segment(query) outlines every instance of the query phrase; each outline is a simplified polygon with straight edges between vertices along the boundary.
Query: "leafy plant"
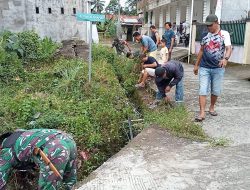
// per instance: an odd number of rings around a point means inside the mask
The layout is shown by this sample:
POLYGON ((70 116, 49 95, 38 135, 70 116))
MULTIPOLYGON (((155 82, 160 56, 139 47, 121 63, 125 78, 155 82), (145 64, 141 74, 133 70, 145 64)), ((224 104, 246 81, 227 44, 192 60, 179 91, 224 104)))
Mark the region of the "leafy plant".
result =
POLYGON ((43 61, 48 62, 54 55, 59 46, 57 43, 53 42, 51 38, 46 37, 40 41, 39 54, 39 61, 43 61))
POLYGON ((13 81, 18 81, 25 77, 24 69, 22 65, 20 60, 19 60, 17 55, 13 52, 11 53, 7 53, 3 47, 4 45, 3 37, 0 37, 0 80, 6 83, 9 83, 13 81))
POLYGON ((219 147, 224 147, 229 145, 231 141, 230 139, 225 138, 221 137, 223 138, 217 138, 219 139, 213 138, 209 140, 211 141, 209 141, 211 146, 214 147, 221 146, 219 147))
POLYGON ((2 48, 4 48, 7 52, 11 53, 13 52, 17 54, 20 59, 22 59, 23 63, 36 62, 48 62, 53 56, 58 48, 59 47, 57 43, 53 42, 50 38, 46 37, 42 40, 38 35, 38 34, 33 31, 26 31, 18 33, 13 33, 6 31, 0 34, 2 38, 2 48))
POLYGON ((19 45, 22 49, 23 50, 23 54, 22 58, 26 61, 38 60, 39 56, 39 49, 40 41, 39 43, 40 38, 39 38, 38 34, 33 31, 23 31, 25 32, 18 33, 19 45))

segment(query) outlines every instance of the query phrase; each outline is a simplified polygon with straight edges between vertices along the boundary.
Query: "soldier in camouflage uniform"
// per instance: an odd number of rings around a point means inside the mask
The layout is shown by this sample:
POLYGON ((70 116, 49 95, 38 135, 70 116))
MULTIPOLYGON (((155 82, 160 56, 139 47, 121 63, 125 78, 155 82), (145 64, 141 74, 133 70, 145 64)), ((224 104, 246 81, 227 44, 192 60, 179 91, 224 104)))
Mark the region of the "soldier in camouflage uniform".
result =
POLYGON ((0 190, 5 189, 9 174, 13 168, 18 168, 20 165, 29 163, 31 166, 34 162, 40 168, 40 172, 38 184, 39 186, 39 190, 56 190, 61 183, 63 182, 67 190, 71 190, 76 182, 76 161, 77 155, 76 144, 71 136, 61 131, 52 129, 34 129, 30 130, 19 130, 10 134, 1 136, 0 141, 0 190), (41 158, 40 155, 34 155, 34 148, 40 148, 47 156, 56 168, 63 178, 64 179, 60 179, 41 158), (10 141, 14 141, 11 145, 10 148, 10 141))
POLYGON ((115 38, 112 44, 112 47, 111 48, 115 47, 118 55, 121 55, 122 53, 126 54, 125 47, 126 45, 129 51, 130 53, 131 51, 131 49, 128 44, 125 40, 120 40, 117 38, 115 38))

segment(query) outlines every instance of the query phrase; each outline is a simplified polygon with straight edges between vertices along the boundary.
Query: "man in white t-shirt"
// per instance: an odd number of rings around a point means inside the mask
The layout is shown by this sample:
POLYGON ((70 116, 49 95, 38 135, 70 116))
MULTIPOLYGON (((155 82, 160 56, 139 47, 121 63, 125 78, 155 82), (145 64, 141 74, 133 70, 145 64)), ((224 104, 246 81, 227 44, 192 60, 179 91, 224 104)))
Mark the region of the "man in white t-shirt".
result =
POLYGON ((208 29, 208 33, 203 37, 201 42, 201 46, 194 69, 194 74, 197 75, 199 69, 199 97, 200 111, 199 116, 194 121, 200 122, 204 120, 205 116, 206 97, 211 91, 211 101, 209 109, 209 114, 213 116, 218 116, 214 108, 216 102, 218 97, 221 93, 221 89, 225 68, 231 55, 232 50, 230 36, 228 32, 220 29, 220 26, 218 22, 218 17, 213 14, 207 16, 205 25, 206 24, 208 29))
POLYGON ((166 46, 166 41, 167 40, 163 39, 161 41, 161 47, 162 47, 160 51, 160 57, 161 55, 159 62, 161 64, 163 64, 167 62, 168 60, 168 48, 166 46))

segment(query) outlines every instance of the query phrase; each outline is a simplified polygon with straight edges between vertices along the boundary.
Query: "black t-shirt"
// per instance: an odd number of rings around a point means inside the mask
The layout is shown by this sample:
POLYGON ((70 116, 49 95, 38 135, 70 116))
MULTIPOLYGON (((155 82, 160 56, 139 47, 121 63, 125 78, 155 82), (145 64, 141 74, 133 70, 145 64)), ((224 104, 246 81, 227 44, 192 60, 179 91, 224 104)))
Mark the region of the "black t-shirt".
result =
POLYGON ((154 57, 150 57, 150 55, 147 60, 147 61, 144 62, 144 64, 153 64, 155 61, 157 65, 157 67, 155 67, 156 69, 159 65, 160 66, 156 59, 154 57))

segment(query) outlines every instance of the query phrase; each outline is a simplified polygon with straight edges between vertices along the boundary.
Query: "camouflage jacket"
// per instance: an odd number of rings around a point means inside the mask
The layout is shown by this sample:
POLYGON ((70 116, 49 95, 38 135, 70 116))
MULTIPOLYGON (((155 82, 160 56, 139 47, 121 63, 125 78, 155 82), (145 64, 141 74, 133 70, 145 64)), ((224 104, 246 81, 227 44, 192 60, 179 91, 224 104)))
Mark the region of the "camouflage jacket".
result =
POLYGON ((114 40, 112 44, 113 45, 111 46, 116 48, 117 54, 125 53, 125 43, 121 40, 117 41, 119 40, 114 40))
MULTIPOLYGON (((16 141, 13 147, 11 148, 4 148, 0 149, 0 190, 4 189, 5 186, 7 182, 9 174, 10 173, 12 168, 15 168, 19 163, 24 162, 37 163, 35 162, 40 161, 33 155, 33 151, 36 147, 40 148, 41 147, 50 140, 61 134, 66 134, 61 131, 52 129, 34 129, 30 130, 22 130, 24 131, 16 141)), ((2 144, 3 145, 5 140, 4 140, 2 144)))

